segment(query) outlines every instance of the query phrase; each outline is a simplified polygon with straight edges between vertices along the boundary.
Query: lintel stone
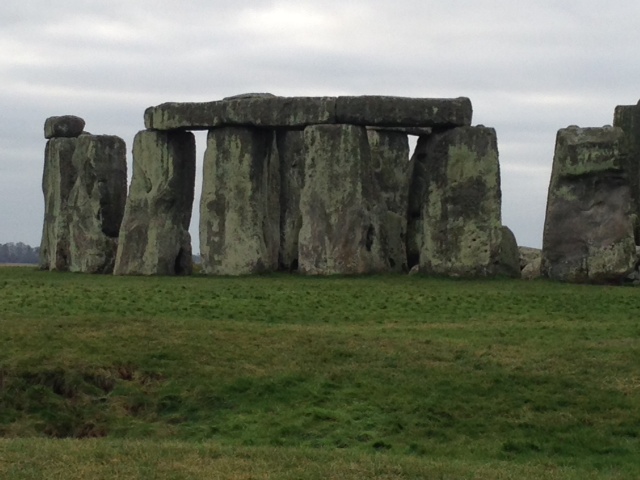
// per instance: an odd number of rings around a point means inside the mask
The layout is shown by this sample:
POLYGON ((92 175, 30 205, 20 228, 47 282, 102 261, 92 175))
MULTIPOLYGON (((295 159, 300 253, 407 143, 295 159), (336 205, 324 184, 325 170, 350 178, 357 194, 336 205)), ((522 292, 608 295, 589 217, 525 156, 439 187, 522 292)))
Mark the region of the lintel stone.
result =
POLYGON ((145 125, 147 129, 164 130, 201 130, 224 126, 249 126, 271 128, 303 128, 310 125, 325 124, 350 124, 377 127, 446 128, 471 125, 472 107, 469 98, 439 99, 380 96, 307 97, 283 97, 260 95, 244 95, 213 102, 179 103, 171 102, 148 108, 145 112, 145 125))

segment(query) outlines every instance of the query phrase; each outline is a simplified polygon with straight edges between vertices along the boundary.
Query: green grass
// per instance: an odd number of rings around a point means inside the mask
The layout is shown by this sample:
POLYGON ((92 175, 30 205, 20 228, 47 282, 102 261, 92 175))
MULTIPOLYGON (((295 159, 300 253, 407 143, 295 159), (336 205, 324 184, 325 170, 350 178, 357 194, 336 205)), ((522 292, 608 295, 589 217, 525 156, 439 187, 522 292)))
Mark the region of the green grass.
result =
POLYGON ((81 478, 253 478, 640 478, 640 289, 501 280, 461 281, 401 276, 349 278, 309 278, 281 275, 239 278, 123 278, 38 272, 23 268, 0 268, 0 438, 0 478, 59 478, 81 478), (140 474, 147 464, 159 466, 157 477, 140 474))

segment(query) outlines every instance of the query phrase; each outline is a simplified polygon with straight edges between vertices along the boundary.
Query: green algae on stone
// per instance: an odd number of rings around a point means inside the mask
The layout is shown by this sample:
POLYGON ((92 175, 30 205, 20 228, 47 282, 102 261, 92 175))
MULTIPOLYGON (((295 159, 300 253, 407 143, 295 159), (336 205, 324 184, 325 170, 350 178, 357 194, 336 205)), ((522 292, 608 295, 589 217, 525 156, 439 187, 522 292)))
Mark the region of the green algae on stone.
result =
POLYGON ((188 230, 190 222, 194 197, 195 171, 195 137, 189 132, 140 131, 134 139, 133 152, 133 172, 119 239, 119 243, 114 273, 118 275, 165 275, 188 274, 192 273, 192 257, 191 238, 188 230))
POLYGON ((272 131, 250 127, 224 127, 209 131, 204 162, 203 184, 200 208, 200 246, 204 273, 216 275, 243 275, 277 270, 280 239, 280 174, 275 135, 272 131))

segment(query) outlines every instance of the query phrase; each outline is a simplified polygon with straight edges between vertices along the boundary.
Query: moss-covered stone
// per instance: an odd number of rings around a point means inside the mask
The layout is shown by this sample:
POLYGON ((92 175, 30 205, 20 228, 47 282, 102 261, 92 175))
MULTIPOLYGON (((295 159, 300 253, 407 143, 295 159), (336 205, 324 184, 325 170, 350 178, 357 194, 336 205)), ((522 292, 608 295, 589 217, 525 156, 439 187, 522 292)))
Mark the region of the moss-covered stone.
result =
POLYGON ((408 197, 407 220, 406 249, 407 253, 408 265, 410 269, 419 264, 420 252, 422 248, 423 238, 423 226, 422 211, 427 193, 427 186, 428 179, 427 172, 430 146, 429 135, 423 135, 418 137, 415 149, 412 155, 408 166, 409 182, 408 197))
POLYGON ((120 233, 114 275, 186 275, 192 273, 192 257, 191 238, 188 230, 191 218, 194 196, 195 174, 195 138, 191 132, 178 132, 142 131, 135 136, 133 148, 133 173, 120 233))
POLYGON ((495 130, 483 127, 461 127, 427 137, 423 153, 426 159, 424 172, 426 188, 422 210, 422 244, 419 261, 421 273, 465 277, 494 275, 501 272, 501 248, 502 240, 500 179, 497 144, 495 130))
POLYGON ((382 217, 382 232, 386 239, 388 250, 390 271, 403 272, 408 271, 406 244, 408 197, 409 185, 409 148, 407 135, 401 132, 366 129, 371 153, 371 163, 373 170, 373 174, 381 199, 381 204, 387 212, 382 217))
POLYGON ((633 234, 635 217, 632 210, 631 189, 626 165, 628 165, 627 148, 623 131, 616 127, 588 128, 569 127, 558 132, 548 197, 543 239, 542 273, 548 277, 561 281, 603 283, 620 281, 633 270, 636 262, 635 240, 633 234))
MULTIPOLYGON (((640 216, 640 101, 637 105, 623 106, 617 106, 615 109, 613 125, 622 129, 624 133, 628 154, 625 168, 629 181, 633 211, 635 215, 640 216)), ((634 229, 635 233, 635 240, 636 244, 640 244, 640 223, 637 223, 634 229)))
POLYGON ((470 125, 472 118, 472 108, 471 101, 466 97, 454 98, 414 98, 391 96, 344 96, 337 98, 336 107, 336 123, 374 126, 430 127, 447 128, 470 125))
POLYGON ((302 224, 299 236, 299 272, 307 274, 317 275, 340 274, 360 274, 389 271, 389 253, 381 218, 387 210, 382 207, 371 164, 371 155, 365 127, 349 125, 319 125, 306 128, 304 133, 306 146, 305 179, 300 202, 302 224))
POLYGON ((145 112, 145 128, 162 130, 181 129, 196 130, 227 126, 288 127, 303 127, 310 124, 335 123, 335 97, 286 97, 264 96, 249 96, 218 101, 190 103, 166 103, 153 107, 149 107, 145 112))
POLYGON ((101 135, 83 135, 78 138, 72 161, 77 174, 77 179, 69 195, 70 225, 70 271, 90 273, 112 273, 116 256, 117 242, 125 206, 127 190, 127 171, 125 142, 117 136, 101 135))
POLYGON ((42 188, 44 196, 44 217, 42 237, 40 247, 40 255, 39 268, 46 270, 53 270, 64 271, 68 270, 70 261, 69 230, 70 213, 69 196, 76 181, 77 173, 73 163, 73 155, 76 150, 77 138, 53 138, 47 142, 45 149, 45 155, 42 184, 42 188))
POLYGON ((209 131, 204 162, 203 187, 200 208, 200 244, 204 273, 218 275, 242 275, 277 270, 280 241, 280 181, 279 162, 275 140, 275 135, 272 131, 248 127, 225 127, 209 131))
POLYGON ((305 147, 304 140, 304 134, 302 130, 282 130, 277 133, 277 147, 280 160, 281 176, 280 207, 280 236, 279 269, 286 271, 293 271, 298 269, 298 239, 302 221, 300 210, 300 197, 304 182, 305 147))

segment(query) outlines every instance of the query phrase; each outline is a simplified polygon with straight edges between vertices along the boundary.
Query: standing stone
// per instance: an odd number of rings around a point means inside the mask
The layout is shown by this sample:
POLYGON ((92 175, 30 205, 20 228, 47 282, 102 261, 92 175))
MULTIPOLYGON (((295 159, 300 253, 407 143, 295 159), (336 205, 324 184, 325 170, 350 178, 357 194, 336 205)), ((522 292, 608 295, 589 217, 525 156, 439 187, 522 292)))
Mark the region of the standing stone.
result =
POLYGON ((195 139, 192 133, 176 131, 165 132, 157 131, 141 131, 135 136, 133 148, 133 173, 120 234, 114 273, 118 275, 187 275, 192 273, 192 257, 191 238, 189 232, 194 196, 195 174, 195 139))
POLYGON ((388 271, 389 267, 387 245, 383 236, 381 218, 385 210, 381 205, 381 198, 377 190, 371 164, 371 156, 365 127, 349 125, 318 125, 306 128, 304 132, 306 149, 305 180, 300 201, 302 224, 299 236, 299 269, 301 273, 317 275, 336 274, 362 274, 388 271))
POLYGON ((120 137, 105 135, 83 135, 77 138, 77 144, 72 161, 77 174, 77 179, 69 195, 70 215, 70 271, 89 273, 112 273, 115 261, 118 235, 125 207, 127 174, 126 153, 125 143, 120 137))
POLYGON ((382 219, 382 231, 387 239, 390 271, 398 272, 408 272, 406 244, 408 198, 409 184, 409 147, 407 135, 401 132, 387 131, 368 129, 367 133, 371 154, 371 161, 376 187, 381 195, 382 205, 385 209, 382 219))
POLYGON ((423 235, 420 256, 420 273, 468 277, 493 275, 500 272, 496 269, 501 263, 502 238, 500 177, 496 134, 494 129, 482 127, 461 127, 428 137, 425 148, 428 166, 426 170, 426 195, 422 210, 423 235))
POLYGON ((542 273, 552 279, 573 282, 605 283, 622 281, 634 268, 636 261, 636 251, 633 231, 634 219, 629 178, 626 170, 627 156, 624 131, 616 127, 590 128, 569 127, 558 132, 548 197, 543 240, 542 273))
POLYGON ((280 160, 281 178, 280 209, 280 236, 279 269, 287 271, 293 271, 298 269, 298 239, 302 221, 300 210, 300 197, 304 182, 304 171, 305 155, 304 132, 300 130, 282 130, 277 133, 277 147, 280 160))
POLYGON ((200 244, 204 273, 218 275, 242 275, 277 270, 280 242, 280 208, 279 204, 280 186, 279 161, 275 144, 275 135, 272 131, 250 127, 225 127, 209 131, 204 162, 203 184, 200 211, 200 244))
POLYGON ((68 270, 70 261, 69 244, 69 225, 70 215, 69 196, 76 179, 77 173, 72 160, 77 142, 77 138, 53 138, 47 142, 45 149, 45 156, 42 188, 44 196, 45 210, 40 251, 39 267, 44 270, 55 270, 64 271, 68 270))
POLYGON ((628 154, 625 168, 629 181, 633 213, 636 217, 634 227, 636 244, 640 244, 640 221, 637 220, 640 215, 640 100, 637 105, 625 106, 617 106, 614 115, 614 126, 619 127, 623 130, 628 154))
POLYGON ((429 135, 422 135, 418 137, 415 149, 408 166, 409 182, 408 195, 407 224, 406 245, 408 265, 410 269, 419 264, 420 252, 422 248, 423 226, 422 211, 427 193, 428 179, 427 173, 428 165, 428 157, 430 145, 429 140, 429 135))

